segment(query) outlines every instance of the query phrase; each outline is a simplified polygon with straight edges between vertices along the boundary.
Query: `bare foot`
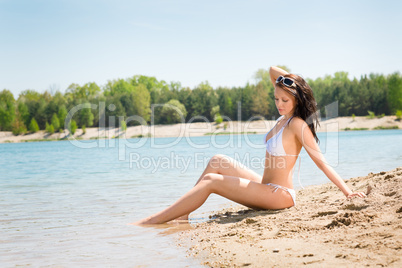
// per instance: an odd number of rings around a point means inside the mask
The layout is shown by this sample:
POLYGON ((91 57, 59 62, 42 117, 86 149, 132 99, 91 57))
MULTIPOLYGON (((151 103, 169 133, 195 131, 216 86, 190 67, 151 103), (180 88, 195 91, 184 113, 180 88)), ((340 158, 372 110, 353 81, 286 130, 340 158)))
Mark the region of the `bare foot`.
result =
POLYGON ((184 215, 175 219, 176 220, 182 221, 180 220, 188 221, 188 216, 190 215, 184 215))
POLYGON ((151 217, 147 217, 149 218, 145 218, 138 221, 137 222, 129 223, 129 225, 135 225, 139 226, 141 225, 154 224, 151 221, 151 217))
MULTIPOLYGON (((144 225, 158 224, 158 222, 155 222, 154 218, 151 216, 146 218, 145 218, 133 223, 128 224, 131 225, 135 225, 139 226, 144 225)), ((170 223, 176 223, 174 224, 181 223, 188 223, 188 215, 184 215, 171 221, 168 222, 170 223)))

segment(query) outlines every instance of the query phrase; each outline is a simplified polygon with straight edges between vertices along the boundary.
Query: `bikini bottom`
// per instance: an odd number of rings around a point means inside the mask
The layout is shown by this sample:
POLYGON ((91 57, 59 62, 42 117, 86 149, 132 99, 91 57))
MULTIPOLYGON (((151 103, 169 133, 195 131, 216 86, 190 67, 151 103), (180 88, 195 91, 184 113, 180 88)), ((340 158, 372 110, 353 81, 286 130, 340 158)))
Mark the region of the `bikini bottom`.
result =
POLYGON ((273 193, 274 192, 275 192, 279 189, 281 189, 288 192, 291 196, 293 200, 294 205, 296 205, 296 193, 294 189, 292 189, 282 186, 272 183, 268 183, 265 185, 269 185, 274 187, 273 193))

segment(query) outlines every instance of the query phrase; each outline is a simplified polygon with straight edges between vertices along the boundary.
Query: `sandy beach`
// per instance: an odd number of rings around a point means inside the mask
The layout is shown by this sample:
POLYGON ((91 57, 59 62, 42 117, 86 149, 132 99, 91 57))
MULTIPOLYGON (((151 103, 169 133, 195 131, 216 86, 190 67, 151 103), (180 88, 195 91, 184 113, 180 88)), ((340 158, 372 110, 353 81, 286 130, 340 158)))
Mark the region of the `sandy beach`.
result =
POLYGON ((288 209, 269 211, 260 211, 252 210, 242 206, 237 206, 217 212, 209 222, 196 224, 194 229, 183 231, 181 235, 181 242, 189 247, 189 255, 199 259, 201 263, 211 267, 298 267, 302 266, 319 267, 401 267, 402 231, 402 166, 393 170, 350 179, 345 182, 354 190, 367 192, 368 196, 364 199, 355 198, 348 201, 333 183, 308 187, 297 192, 297 206, 288 209))
MULTIPOLYGON (((98 139, 126 138, 145 137, 185 137, 211 135, 227 134, 231 133, 238 134, 242 133, 255 134, 262 134, 267 132, 275 124, 275 120, 258 120, 256 121, 244 121, 240 122, 236 121, 226 122, 219 124, 203 122, 193 123, 187 123, 167 125, 139 126, 130 127, 124 132, 117 128, 104 129, 96 128, 87 128, 85 135, 81 129, 78 129, 74 135, 70 136, 67 131, 50 135, 44 131, 39 131, 35 133, 15 136, 10 132, 0 132, 0 143, 10 143, 32 141, 36 141, 55 140, 72 138, 85 140, 98 139)), ((339 117, 320 122, 319 132, 328 132, 363 129, 370 130, 378 128, 397 128, 402 129, 402 121, 396 119, 396 116, 384 116, 384 117, 370 119, 366 117, 339 117)))

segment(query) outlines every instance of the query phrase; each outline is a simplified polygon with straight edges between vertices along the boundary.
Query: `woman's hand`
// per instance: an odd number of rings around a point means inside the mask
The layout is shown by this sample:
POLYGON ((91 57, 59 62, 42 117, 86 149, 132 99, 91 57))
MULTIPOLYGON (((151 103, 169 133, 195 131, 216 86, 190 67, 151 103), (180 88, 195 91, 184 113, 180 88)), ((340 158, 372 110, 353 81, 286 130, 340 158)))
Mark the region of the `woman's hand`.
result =
POLYGON ((366 197, 366 194, 362 192, 352 192, 351 194, 347 195, 347 199, 350 199, 357 196, 357 197, 364 198, 366 197))

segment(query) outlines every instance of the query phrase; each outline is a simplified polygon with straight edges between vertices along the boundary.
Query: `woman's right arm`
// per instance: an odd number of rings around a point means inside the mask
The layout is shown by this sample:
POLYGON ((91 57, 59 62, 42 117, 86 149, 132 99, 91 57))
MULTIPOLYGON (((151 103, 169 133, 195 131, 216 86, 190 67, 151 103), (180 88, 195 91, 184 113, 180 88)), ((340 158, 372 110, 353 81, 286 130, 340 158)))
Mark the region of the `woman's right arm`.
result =
POLYGON ((288 74, 288 72, 280 68, 275 66, 271 66, 269 70, 270 78, 273 85, 275 88, 276 83, 276 79, 281 75, 283 76, 287 74, 288 74))

